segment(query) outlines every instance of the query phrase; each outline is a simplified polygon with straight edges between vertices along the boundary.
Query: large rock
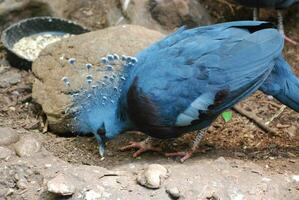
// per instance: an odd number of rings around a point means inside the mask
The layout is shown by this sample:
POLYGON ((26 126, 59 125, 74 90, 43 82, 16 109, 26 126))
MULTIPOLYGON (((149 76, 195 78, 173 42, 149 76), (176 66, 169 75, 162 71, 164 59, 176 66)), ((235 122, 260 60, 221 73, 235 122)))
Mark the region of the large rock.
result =
MULTIPOLYGON (((69 124, 71 119, 65 112, 71 105, 71 99, 69 95, 69 90, 78 89, 82 84, 82 75, 87 74, 84 64, 89 63, 96 65, 98 64, 100 58, 110 53, 124 54, 129 55, 134 55, 141 50, 147 47, 152 43, 164 37, 161 33, 138 26, 130 25, 113 27, 73 37, 52 45, 43 51, 38 59, 33 63, 32 70, 36 77, 33 86, 33 99, 42 106, 43 110, 47 116, 50 128, 57 133, 68 133, 70 130, 69 124), (72 82, 70 89, 65 87, 61 80, 61 78, 65 76, 69 77, 72 82), (66 60, 70 58, 76 58, 76 67, 71 67, 66 60)), ((94 77, 99 80, 104 76, 98 73, 94 77)))
POLYGON ((211 24, 211 19, 209 14, 205 8, 198 1, 194 0, 150 0, 150 11, 153 18, 161 25, 165 28, 169 30, 185 25, 192 27, 196 26, 203 25, 211 24))
POLYGON ((92 30, 123 24, 132 24, 139 25, 164 32, 170 31, 177 27, 185 24, 198 25, 208 24, 211 23, 209 15, 207 12, 199 2, 195 0, 110 0, 50 0, 0 0, 0 28, 24 18, 36 16, 52 16, 65 18, 74 20, 92 30))
POLYGON ((125 16, 123 19, 124 22, 140 25, 153 29, 158 30, 164 32, 171 31, 176 28, 185 25, 194 26, 211 24, 211 18, 209 14, 202 4, 195 0, 121 0, 122 5, 122 9, 125 16))
POLYGON ((0 3, 0 17, 1 19, 0 24, 1 26, 12 23, 25 18, 37 16, 52 16, 65 18, 69 19, 74 20, 82 24, 91 29, 96 29, 103 28, 114 25, 117 21, 122 15, 122 11, 120 8, 120 4, 118 0, 100 0, 102 1, 94 0, 32 0, 2 0, 0 3))

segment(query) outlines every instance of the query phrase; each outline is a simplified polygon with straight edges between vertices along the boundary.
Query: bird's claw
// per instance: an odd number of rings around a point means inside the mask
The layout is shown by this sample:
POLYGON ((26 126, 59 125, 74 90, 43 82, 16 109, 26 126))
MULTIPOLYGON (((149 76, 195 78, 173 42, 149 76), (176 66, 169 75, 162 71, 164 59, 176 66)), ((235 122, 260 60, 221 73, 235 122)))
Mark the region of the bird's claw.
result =
POLYGON ((186 160, 188 159, 193 155, 194 151, 189 151, 187 152, 179 152, 169 153, 165 153, 165 156, 168 157, 181 157, 180 162, 182 163, 186 160))
POLYGON ((131 141, 130 140, 129 145, 125 146, 119 149, 122 151, 124 151, 132 149, 138 149, 133 155, 134 159, 135 158, 139 156, 143 153, 147 151, 152 151, 159 152, 162 150, 159 148, 153 147, 151 144, 144 141, 140 142, 135 142, 131 141))
POLYGON ((200 147, 202 148, 196 149, 191 148, 189 151, 185 151, 170 153, 165 153, 165 156, 168 157, 181 157, 180 162, 182 163, 191 157, 195 151, 198 152, 204 153, 209 149, 204 148, 200 147))

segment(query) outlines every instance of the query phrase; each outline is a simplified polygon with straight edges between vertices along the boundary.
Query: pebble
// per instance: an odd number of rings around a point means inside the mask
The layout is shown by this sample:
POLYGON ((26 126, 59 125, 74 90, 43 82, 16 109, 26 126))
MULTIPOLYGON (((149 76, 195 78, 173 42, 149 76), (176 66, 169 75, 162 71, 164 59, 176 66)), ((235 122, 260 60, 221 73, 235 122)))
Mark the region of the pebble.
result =
POLYGON ((292 178, 294 181, 299 182, 299 175, 293 175, 292 178))
POLYGON ((177 187, 173 187, 171 188, 167 188, 166 191, 170 196, 172 199, 179 199, 181 196, 179 189, 177 187))
POLYGON ((5 88, 11 85, 14 85, 20 82, 21 81, 21 77, 20 73, 19 73, 15 70, 10 70, 6 72, 5 72, 2 74, 0 74, 0 88, 5 88))
POLYGON ((17 142, 14 146, 15 150, 17 155, 21 157, 27 156, 31 156, 36 153, 41 149, 41 147, 40 143, 36 139, 29 135, 25 135, 27 136, 22 137, 20 141, 17 142))
POLYGON ((152 164, 150 165, 140 173, 139 174, 137 178, 137 182, 141 185, 151 189, 156 189, 161 187, 163 181, 168 177, 169 173, 167 169, 163 166, 158 164, 152 164))
POLYGON ((12 151, 9 149, 5 147, 1 147, 0 145, 0 160, 7 160, 12 154, 13 156, 13 151, 12 151))
POLYGON ((52 193, 64 196, 69 196, 74 194, 76 189, 74 183, 73 185, 73 180, 69 179, 68 177, 63 174, 59 174, 54 178, 50 180, 47 184, 47 190, 52 193))
POLYGON ((19 140, 19 137, 17 133, 14 129, 7 127, 0 127, 0 146, 4 146, 9 145, 15 143, 19 140))
POLYGON ((101 193, 99 193, 93 190, 88 190, 90 191, 86 191, 84 194, 84 200, 100 200, 102 196, 101 193))
POLYGON ((228 161, 223 157, 220 157, 218 158, 214 161, 218 168, 222 170, 230 168, 230 165, 228 161))

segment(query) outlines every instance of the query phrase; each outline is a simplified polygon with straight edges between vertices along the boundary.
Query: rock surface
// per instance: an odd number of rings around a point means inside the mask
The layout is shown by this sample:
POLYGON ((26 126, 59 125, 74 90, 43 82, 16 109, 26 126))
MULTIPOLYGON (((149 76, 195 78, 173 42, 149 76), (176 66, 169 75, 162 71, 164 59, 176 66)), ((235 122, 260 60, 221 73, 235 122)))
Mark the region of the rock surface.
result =
MULTIPOLYGON (((281 163, 280 167, 273 169, 263 163, 257 164, 252 161, 235 159, 228 157, 210 158, 207 156, 194 157, 183 164, 157 156, 153 158, 157 164, 147 166, 150 159, 139 159, 126 163, 120 164, 116 163, 113 167, 113 171, 98 166, 78 165, 74 165, 61 160, 42 148, 39 152, 30 157, 19 157, 13 156, 7 161, 0 160, 0 199, 53 199, 88 200, 130 199, 134 200, 141 199, 147 200, 156 199, 170 199, 169 195, 174 199, 179 197, 179 199, 232 199, 236 200, 247 199, 255 199, 259 200, 266 199, 276 200, 285 199, 297 199, 298 193, 298 167, 299 159, 295 158, 288 164, 293 167, 287 169, 284 167, 285 163, 281 163), (165 189, 150 190, 149 188, 139 186, 136 182, 136 172, 142 171, 143 176, 150 167, 154 171, 165 175, 167 170, 171 171, 171 175, 163 183, 165 189), (149 167, 144 170, 144 165, 149 167), (133 163, 135 167, 130 167, 133 163), (60 195, 70 195, 63 197, 60 195)), ((109 162, 109 157, 107 157, 104 162, 109 162)), ((30 134, 31 137, 36 135, 30 134)))
POLYGON ((15 144, 14 145, 15 150, 17 155, 21 157, 26 156, 31 156, 38 152, 41 148, 39 141, 30 135, 25 135, 27 136, 24 136, 15 144))
POLYGON ((157 164, 151 164, 139 174, 137 178, 137 182, 141 185, 142 185, 148 188, 155 189, 160 188, 162 184, 162 183, 168 176, 168 171, 164 166, 157 164))
POLYGON ((0 146, 10 145, 11 144, 16 143, 19 139, 18 133, 13 129, 8 127, 0 127, 0 146))
MULTIPOLYGON (((67 126, 70 121, 70 116, 64 113, 71 105, 71 100, 68 91, 74 89, 78 89, 84 81, 82 74, 86 74, 86 69, 84 65, 88 62, 96 66, 99 62, 100 58, 110 53, 133 55, 145 48, 155 41, 164 37, 161 33, 138 26, 130 25, 113 27, 73 37, 52 45, 48 48, 41 52, 40 56, 33 64, 32 69, 36 77, 33 86, 33 93, 32 95, 35 101, 41 105, 48 119, 50 128, 57 133, 65 133, 70 131, 70 127, 67 126), (72 80, 73 80, 71 88, 67 89, 61 80, 63 76, 67 76, 72 80), (73 67, 66 61, 70 58, 76 58, 76 67, 73 67)), ((99 75, 100 72, 96 72, 98 81, 103 78, 103 75, 99 75)), ((93 70, 92 74, 96 77, 93 70)))

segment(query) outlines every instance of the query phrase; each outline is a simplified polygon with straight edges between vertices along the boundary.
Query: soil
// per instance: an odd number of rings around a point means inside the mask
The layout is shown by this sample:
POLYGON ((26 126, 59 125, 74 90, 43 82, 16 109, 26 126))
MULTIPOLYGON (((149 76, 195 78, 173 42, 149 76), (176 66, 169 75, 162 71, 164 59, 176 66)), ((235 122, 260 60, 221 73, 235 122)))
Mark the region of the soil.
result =
MULTIPOLYGON (((72 164, 95 165, 101 166, 110 169, 126 166, 131 163, 145 162, 150 163, 154 162, 167 163, 173 162, 172 159, 166 158, 162 155, 158 153, 146 153, 140 157, 134 158, 131 156, 133 151, 122 152, 117 149, 125 145, 130 141, 139 141, 147 137, 141 133, 130 133, 121 135, 107 144, 107 155, 104 161, 99 158, 97 143, 93 137, 59 137, 52 133, 46 131, 44 123, 44 117, 39 107, 31 101, 31 84, 33 77, 32 72, 10 68, 5 59, 5 53, 3 48, 0 49, 0 62, 1 66, 0 71, 13 71, 22 75, 19 83, 4 88, 0 88, 0 126, 7 127, 11 127, 17 130, 19 134, 33 133, 41 135, 43 146, 54 155, 72 164)), ((191 159, 198 160, 205 158, 213 159, 222 156, 228 159, 250 160, 272 172, 285 173, 283 172, 299 173, 298 162, 299 164, 299 114, 286 107, 283 112, 268 125, 278 133, 275 135, 270 134, 259 128, 256 124, 245 117, 233 112, 233 119, 227 123, 220 117, 213 123, 201 144, 201 146, 209 150, 205 153, 195 153, 191 159)), ((281 109, 282 105, 277 101, 270 98, 260 92, 258 92, 240 104, 242 108, 257 115, 261 121, 266 122, 281 109)), ((201 0, 207 6, 216 22, 241 19, 250 19, 251 15, 250 9, 246 9, 239 6, 228 3, 225 1, 201 0)), ((288 11, 285 18, 285 30, 287 35, 295 40, 299 41, 299 6, 295 6, 288 11)), ((187 148, 194 135, 191 133, 175 140, 167 141, 162 141, 160 145, 166 151, 183 150, 187 148)), ((287 60, 293 68, 298 77, 299 75, 299 45, 295 46, 286 42, 284 53, 287 60)), ((264 20, 276 21, 274 12, 269 12, 263 11, 262 16, 264 20), (270 18, 265 15, 269 14, 270 18)), ((183 164, 188 166, 188 160, 183 164)))

